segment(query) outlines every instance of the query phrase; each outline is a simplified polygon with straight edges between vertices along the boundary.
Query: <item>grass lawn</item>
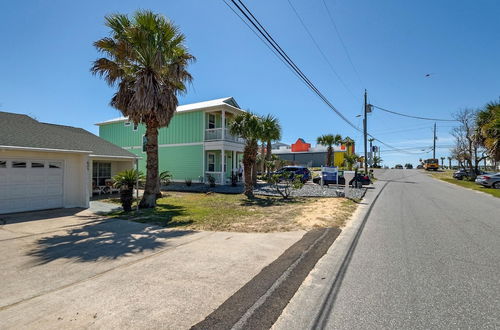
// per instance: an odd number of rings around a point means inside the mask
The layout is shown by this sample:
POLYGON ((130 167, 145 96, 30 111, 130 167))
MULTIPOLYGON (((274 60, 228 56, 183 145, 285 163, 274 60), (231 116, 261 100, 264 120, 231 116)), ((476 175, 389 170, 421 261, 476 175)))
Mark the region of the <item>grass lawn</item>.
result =
MULTIPOLYGON (((277 197, 257 197, 248 200, 244 195, 236 195, 209 193, 194 193, 170 192, 162 198, 157 200, 157 208, 135 211, 128 213, 121 211, 108 214, 114 217, 146 223, 150 223, 166 227, 182 227, 186 229, 227 231, 256 232, 288 231, 302 229, 306 230, 316 227, 342 227, 357 207, 356 202, 343 198, 296 198, 289 200, 283 200, 277 197)), ((119 203, 119 199, 109 199, 103 201, 119 203)))
POLYGON ((465 180, 458 180, 453 178, 452 175, 454 171, 452 170, 446 170, 442 171, 438 171, 436 172, 432 171, 428 172, 432 177, 454 184, 458 185, 462 187, 471 189, 489 194, 498 198, 500 198, 500 189, 486 188, 473 182, 465 180))

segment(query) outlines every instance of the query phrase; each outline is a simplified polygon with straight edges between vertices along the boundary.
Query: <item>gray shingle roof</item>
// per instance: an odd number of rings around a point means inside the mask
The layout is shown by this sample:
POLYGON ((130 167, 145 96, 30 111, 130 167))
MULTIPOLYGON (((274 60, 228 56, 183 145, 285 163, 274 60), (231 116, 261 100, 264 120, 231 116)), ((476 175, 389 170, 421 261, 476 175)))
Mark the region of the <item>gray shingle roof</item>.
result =
POLYGON ((0 112, 0 147, 4 146, 68 150, 85 151, 90 151, 92 155, 123 157, 135 157, 135 155, 83 129, 69 126, 43 123, 36 120, 26 115, 4 112, 0 112))

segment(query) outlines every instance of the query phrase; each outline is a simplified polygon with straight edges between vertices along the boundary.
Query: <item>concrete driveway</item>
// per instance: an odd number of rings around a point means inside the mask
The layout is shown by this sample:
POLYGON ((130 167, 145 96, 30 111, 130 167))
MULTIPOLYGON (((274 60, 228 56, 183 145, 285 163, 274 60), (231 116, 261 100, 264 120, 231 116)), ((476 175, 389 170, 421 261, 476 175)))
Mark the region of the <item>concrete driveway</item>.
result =
POLYGON ((187 328, 203 319, 291 245, 301 238, 304 232, 257 234, 172 230, 121 220, 107 219, 81 209, 65 209, 1 216, 0 229, 0 266, 2 277, 0 285, 0 328, 116 328, 159 328, 180 329, 187 328))

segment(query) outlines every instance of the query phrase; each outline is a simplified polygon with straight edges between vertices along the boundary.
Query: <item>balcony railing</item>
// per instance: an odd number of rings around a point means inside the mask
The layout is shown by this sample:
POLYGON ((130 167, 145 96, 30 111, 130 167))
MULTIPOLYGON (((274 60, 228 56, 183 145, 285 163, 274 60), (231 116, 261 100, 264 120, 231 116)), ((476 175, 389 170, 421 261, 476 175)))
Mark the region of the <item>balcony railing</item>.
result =
POLYGON ((218 141, 222 140, 239 143, 244 143, 244 139, 240 137, 230 134, 229 129, 215 128, 213 129, 206 129, 205 132, 205 141, 218 141), (224 132, 224 139, 223 136, 223 130, 224 132))

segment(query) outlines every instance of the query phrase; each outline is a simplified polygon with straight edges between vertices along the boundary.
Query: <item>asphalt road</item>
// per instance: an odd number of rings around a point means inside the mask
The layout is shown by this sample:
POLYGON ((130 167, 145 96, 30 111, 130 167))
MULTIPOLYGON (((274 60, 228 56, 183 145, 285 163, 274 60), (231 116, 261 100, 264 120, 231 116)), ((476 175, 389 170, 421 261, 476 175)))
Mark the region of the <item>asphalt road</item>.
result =
MULTIPOLYGON (((321 288, 320 277, 310 278, 304 291, 292 299, 290 308, 301 306, 292 312, 286 310, 274 328, 303 328, 306 323, 312 328, 339 329, 428 329, 445 328, 500 329, 500 199, 433 179, 419 170, 389 170, 379 174, 378 190, 387 182, 366 222, 345 270, 330 293, 330 303, 324 306, 324 296, 316 301, 311 301, 313 290, 329 291, 332 286, 321 288), (323 314, 322 322, 317 321, 323 314)), ((321 267, 328 268, 328 262, 324 262, 321 267)))

